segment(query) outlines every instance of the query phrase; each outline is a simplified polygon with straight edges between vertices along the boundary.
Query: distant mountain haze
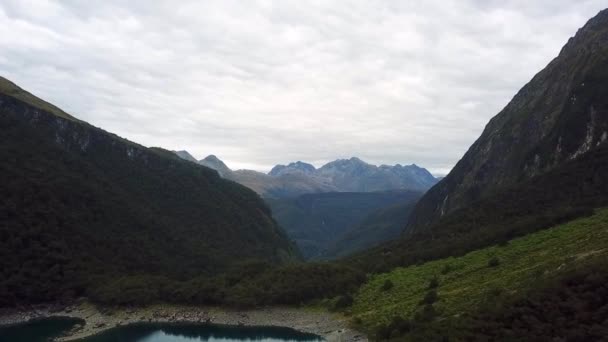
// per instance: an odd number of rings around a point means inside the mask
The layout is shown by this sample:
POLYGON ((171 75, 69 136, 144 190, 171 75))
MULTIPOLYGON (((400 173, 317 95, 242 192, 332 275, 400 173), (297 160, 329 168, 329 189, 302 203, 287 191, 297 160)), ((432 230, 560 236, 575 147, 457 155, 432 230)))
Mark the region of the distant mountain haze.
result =
MULTIPOLYGON (((341 159, 328 163, 317 169, 313 165, 301 161, 293 162, 287 165, 275 165, 268 174, 251 170, 240 170, 232 171, 219 159, 213 154, 199 161, 200 164, 216 170, 223 177, 235 181, 252 189, 263 197, 270 198, 278 198, 293 197, 309 193, 336 192, 367 192, 399 190, 426 191, 438 181, 427 170, 414 164, 402 166, 398 164, 393 166, 385 165, 377 166, 369 164, 355 157, 348 159, 341 159)), ((187 158, 190 154, 176 152, 180 157, 187 158)))
POLYGON ((188 152, 184 150, 179 150, 181 151, 172 151, 176 154, 181 158, 185 160, 192 161, 190 162, 198 163, 198 161, 188 152))
POLYGON ((436 222, 442 217, 460 208, 464 208, 488 195, 548 172, 569 161, 574 160, 608 143, 608 10, 604 10, 593 18, 570 39, 556 58, 552 61, 515 95, 511 102, 488 123, 482 134, 448 175, 429 191, 420 201, 413 212, 408 231, 420 230, 436 222))
POLYGON ((406 190, 394 190, 378 192, 332 192, 312 194, 306 194, 293 198, 270 198, 266 199, 272 210, 273 216, 279 224, 296 243, 305 258, 324 259, 335 258, 368 248, 385 241, 398 238, 404 226, 403 220, 407 219, 410 210, 406 209, 395 214, 395 210, 387 210, 396 206, 400 209, 410 207, 421 197, 422 192, 406 190))

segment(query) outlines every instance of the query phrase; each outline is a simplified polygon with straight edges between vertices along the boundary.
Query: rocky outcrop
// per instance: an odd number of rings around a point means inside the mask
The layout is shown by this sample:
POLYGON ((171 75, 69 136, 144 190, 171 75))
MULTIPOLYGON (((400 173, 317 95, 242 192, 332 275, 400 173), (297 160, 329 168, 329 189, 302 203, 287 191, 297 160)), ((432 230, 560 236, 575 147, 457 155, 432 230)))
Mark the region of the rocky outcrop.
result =
POLYGON ((608 138, 608 10, 603 10, 572 37, 554 60, 519 91, 507 106, 488 123, 482 134, 448 175, 425 195, 418 204, 410 220, 407 231, 413 232, 437 222, 442 216, 464 207, 490 194, 536 176, 543 174, 570 160, 575 159, 605 143, 608 138))

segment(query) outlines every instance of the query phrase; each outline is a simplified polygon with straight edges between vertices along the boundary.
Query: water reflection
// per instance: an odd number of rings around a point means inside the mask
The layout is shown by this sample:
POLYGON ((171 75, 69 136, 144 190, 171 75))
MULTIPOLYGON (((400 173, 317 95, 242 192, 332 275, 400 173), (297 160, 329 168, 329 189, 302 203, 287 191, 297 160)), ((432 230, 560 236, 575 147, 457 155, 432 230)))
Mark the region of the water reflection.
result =
POLYGON ((82 340, 82 342, 193 342, 198 341, 221 342, 253 341, 274 342, 285 342, 289 341, 300 342, 304 342, 323 341, 320 337, 315 335, 302 333, 288 328, 264 327, 239 327, 208 325, 180 324, 136 324, 112 329, 95 336, 82 340))

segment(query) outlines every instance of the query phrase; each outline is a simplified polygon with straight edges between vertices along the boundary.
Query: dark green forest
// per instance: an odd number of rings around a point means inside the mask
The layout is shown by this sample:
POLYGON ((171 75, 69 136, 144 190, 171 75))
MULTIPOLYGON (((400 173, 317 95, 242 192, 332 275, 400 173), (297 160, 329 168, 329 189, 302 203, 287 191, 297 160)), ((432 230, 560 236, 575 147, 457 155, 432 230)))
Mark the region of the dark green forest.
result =
POLYGON ((468 252, 491 245, 503 243, 511 239, 592 213, 594 208, 602 207, 608 205, 608 146, 603 146, 561 166, 547 173, 514 186, 499 190, 467 207, 445 216, 436 224, 420 232, 409 235, 402 239, 382 245, 346 259, 346 263, 365 272, 384 272, 399 266, 406 266, 446 257, 463 255, 468 252))
MULTIPOLYGON (((423 193, 407 190, 396 190, 376 192, 333 192, 302 195, 294 198, 266 199, 272 210, 273 216, 277 221, 295 241, 306 259, 325 259, 344 254, 348 254, 368 248, 381 242, 396 238, 400 235, 400 231, 407 220, 408 211, 400 212, 398 217, 403 219, 397 227, 389 226, 387 230, 380 227, 372 227, 378 229, 365 234, 366 227, 360 225, 370 225, 370 220, 382 220, 383 214, 375 212, 385 209, 394 205, 406 205, 415 203, 423 193), (375 217, 369 218, 370 214, 375 217)), ((387 217, 388 222, 393 220, 387 217)))
POLYGON ((215 171, 182 160, 170 152, 159 149, 148 149, 119 138, 82 122, 58 116, 23 102, 11 96, 0 95, 0 175, 3 180, 0 185, 0 305, 49 301, 85 294, 92 286, 123 276, 140 275, 164 277, 179 280, 222 273, 234 263, 249 259, 278 264, 298 260, 295 248, 270 216, 270 211, 254 192, 238 184, 221 179, 215 171))

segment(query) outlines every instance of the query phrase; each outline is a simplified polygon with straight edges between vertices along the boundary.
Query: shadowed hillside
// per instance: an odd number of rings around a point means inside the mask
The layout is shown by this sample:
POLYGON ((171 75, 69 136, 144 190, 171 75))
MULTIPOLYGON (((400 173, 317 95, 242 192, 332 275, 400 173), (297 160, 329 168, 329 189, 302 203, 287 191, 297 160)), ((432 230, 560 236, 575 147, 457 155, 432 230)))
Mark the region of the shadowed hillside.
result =
POLYGON ((0 175, 3 180, 0 184, 0 270, 0 305, 46 301, 82 294, 92 282, 103 282, 104 277, 134 274, 148 274, 180 279, 221 272, 236 261, 252 259, 278 263, 294 259, 294 250, 284 234, 270 216, 270 211, 253 191, 219 177, 215 171, 182 160, 169 151, 147 148, 130 142, 80 121, 20 89, 5 79, 0 79, 0 175))

